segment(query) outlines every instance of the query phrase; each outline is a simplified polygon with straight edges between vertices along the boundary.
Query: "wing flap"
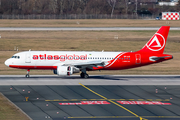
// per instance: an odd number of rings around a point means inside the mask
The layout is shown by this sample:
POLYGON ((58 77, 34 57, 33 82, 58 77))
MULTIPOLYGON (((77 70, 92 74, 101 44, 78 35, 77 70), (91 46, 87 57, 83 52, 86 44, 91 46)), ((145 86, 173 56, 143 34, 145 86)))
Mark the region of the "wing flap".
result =
POLYGON ((80 62, 68 64, 63 64, 66 65, 71 65, 81 69, 84 68, 93 69, 93 67, 102 66, 106 65, 105 64, 105 62, 101 61, 89 61, 87 62, 80 62))
POLYGON ((76 63, 73 65, 77 66, 81 65, 79 66, 86 65, 104 65, 104 62, 100 61, 90 61, 88 62, 76 63))

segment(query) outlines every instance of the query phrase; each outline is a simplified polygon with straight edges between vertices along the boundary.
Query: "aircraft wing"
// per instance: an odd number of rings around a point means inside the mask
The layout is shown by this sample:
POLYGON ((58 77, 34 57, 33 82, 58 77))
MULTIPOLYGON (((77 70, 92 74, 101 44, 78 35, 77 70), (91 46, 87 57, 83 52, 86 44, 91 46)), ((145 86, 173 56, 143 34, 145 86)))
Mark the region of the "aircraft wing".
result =
POLYGON ((95 61, 83 62, 74 63, 68 64, 63 64, 66 65, 72 65, 78 68, 83 69, 84 68, 93 69, 93 67, 102 66, 106 65, 105 64, 105 62, 101 61, 100 59, 99 61, 95 61))

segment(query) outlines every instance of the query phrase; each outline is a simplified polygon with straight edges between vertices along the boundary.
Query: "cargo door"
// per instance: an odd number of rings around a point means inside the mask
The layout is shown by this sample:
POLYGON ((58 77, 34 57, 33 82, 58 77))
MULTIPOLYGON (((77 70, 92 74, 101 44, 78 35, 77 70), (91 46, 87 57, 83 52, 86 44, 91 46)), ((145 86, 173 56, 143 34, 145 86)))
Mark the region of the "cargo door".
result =
POLYGON ((136 64, 141 64, 141 55, 139 54, 135 54, 136 64))

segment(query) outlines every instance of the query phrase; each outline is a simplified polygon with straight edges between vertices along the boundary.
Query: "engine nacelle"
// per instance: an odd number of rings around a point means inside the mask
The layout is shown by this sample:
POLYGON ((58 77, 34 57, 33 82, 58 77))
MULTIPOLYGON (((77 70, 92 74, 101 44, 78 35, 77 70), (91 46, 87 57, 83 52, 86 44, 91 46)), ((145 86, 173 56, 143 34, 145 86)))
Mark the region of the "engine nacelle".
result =
POLYGON ((80 70, 77 68, 70 66, 57 66, 57 70, 52 71, 54 72, 54 74, 60 75, 58 76, 72 75, 74 73, 78 73, 80 70))

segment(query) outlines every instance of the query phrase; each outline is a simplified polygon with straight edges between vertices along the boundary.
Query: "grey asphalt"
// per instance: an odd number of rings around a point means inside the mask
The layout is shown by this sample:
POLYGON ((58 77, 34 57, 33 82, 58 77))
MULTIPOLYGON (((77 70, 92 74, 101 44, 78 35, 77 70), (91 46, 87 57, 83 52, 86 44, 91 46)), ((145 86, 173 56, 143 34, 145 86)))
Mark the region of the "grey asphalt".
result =
MULTIPOLYGON (((80 31, 84 30, 89 31, 97 31, 102 30, 100 31, 115 30, 157 30, 160 28, 158 27, 0 27, 0 31, 75 31, 73 30, 80 31)), ((180 27, 171 27, 170 30, 180 30, 180 27)))
POLYGON ((104 119, 108 120, 112 119, 127 120, 140 120, 140 117, 150 120, 167 120, 180 119, 180 76, 174 75, 165 75, 160 76, 160 75, 149 76, 145 75, 128 75, 130 76, 122 75, 117 76, 113 75, 106 75, 92 76, 88 79, 82 79, 76 75, 68 77, 51 76, 37 75, 32 75, 31 78, 25 78, 21 75, 0 75, 0 92, 5 96, 28 115, 28 116, 34 120, 52 120, 71 119, 75 120, 80 119, 86 120, 93 119, 103 120, 104 119), (116 101, 158 101, 162 103, 169 103, 172 105, 143 105, 121 104, 116 101), (106 101, 111 104, 100 104, 78 105, 61 105, 58 103, 74 103, 78 104, 82 101, 106 101), (29 97, 27 102, 25 97, 29 97))
POLYGON ((34 120, 53 120, 70 119, 75 120, 79 119, 83 120, 96 119, 100 120, 103 119, 111 120, 109 119, 130 120, 140 120, 139 116, 140 117, 150 120, 167 120, 180 119, 180 93, 180 85, 172 86, 157 85, 153 86, 147 85, 138 85, 134 86, 130 85, 87 85, 84 87, 81 85, 19 85, 10 85, 6 86, 0 86, 0 91, 11 101, 15 104, 21 109, 30 117, 34 120), (140 100, 145 101, 159 101, 163 103, 171 103, 171 105, 134 105, 128 104, 124 105, 116 102, 120 100, 129 101, 136 101, 140 100), (93 101, 101 101, 103 100, 108 102, 111 104, 81 105, 61 105, 58 103, 78 103, 81 101, 93 101), (29 97, 27 102, 25 97, 29 97), (135 113, 138 117, 134 115, 135 113))
POLYGON ((79 83, 81 83, 85 85, 180 85, 180 75, 89 75, 91 76, 87 79, 83 79, 78 75, 67 76, 65 77, 54 75, 30 75, 30 78, 25 78, 25 75, 0 75, 0 85, 79 85, 79 83))

